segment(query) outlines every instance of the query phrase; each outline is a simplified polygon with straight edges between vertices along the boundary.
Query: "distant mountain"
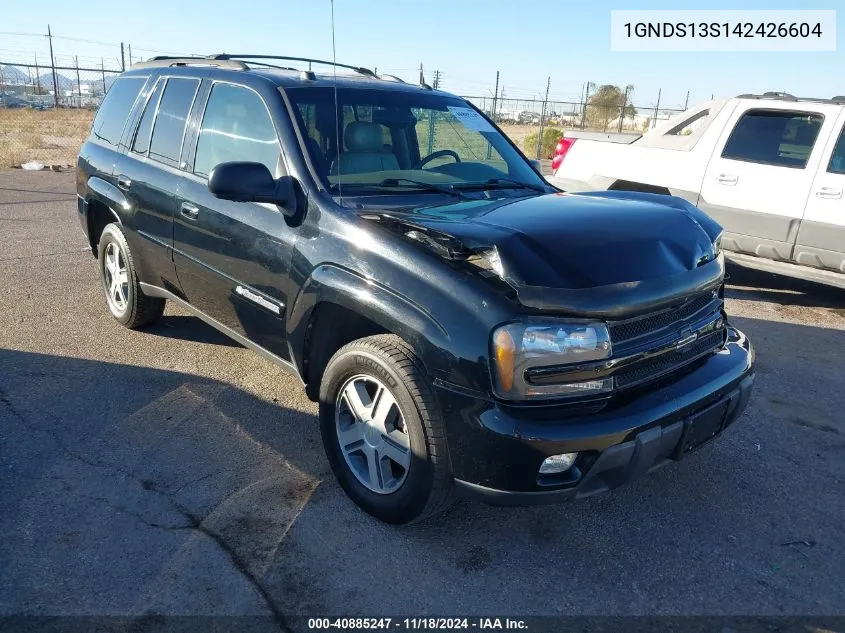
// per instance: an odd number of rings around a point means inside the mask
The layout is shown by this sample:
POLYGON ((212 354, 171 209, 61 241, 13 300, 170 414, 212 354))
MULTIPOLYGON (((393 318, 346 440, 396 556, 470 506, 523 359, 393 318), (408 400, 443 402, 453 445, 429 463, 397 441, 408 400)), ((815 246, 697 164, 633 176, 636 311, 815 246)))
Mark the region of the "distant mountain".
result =
MULTIPOLYGON (((31 75, 19 67, 11 65, 1 65, 3 83, 14 85, 32 85, 39 81, 41 86, 44 90, 52 92, 53 88, 53 77, 49 69, 40 68, 40 72, 37 78, 33 67, 31 75)), ((60 92, 77 89, 76 78, 57 72, 56 79, 60 92)), ((103 87, 103 82, 100 74, 93 76, 89 73, 88 78, 82 77, 81 82, 83 86, 90 85, 94 93, 102 93, 103 87)), ((108 91, 118 74, 108 71, 105 75, 105 84, 108 91)))
MULTIPOLYGON (((72 89, 76 86, 76 81, 68 77, 57 72, 56 77, 57 84, 60 91, 72 89)), ((52 90, 53 86, 53 80, 51 72, 47 72, 40 75, 40 82, 43 87, 48 90, 52 90)))
POLYGON ((24 84, 29 83, 30 78, 28 74, 17 67, 5 65, 1 67, 4 82, 8 84, 24 84))

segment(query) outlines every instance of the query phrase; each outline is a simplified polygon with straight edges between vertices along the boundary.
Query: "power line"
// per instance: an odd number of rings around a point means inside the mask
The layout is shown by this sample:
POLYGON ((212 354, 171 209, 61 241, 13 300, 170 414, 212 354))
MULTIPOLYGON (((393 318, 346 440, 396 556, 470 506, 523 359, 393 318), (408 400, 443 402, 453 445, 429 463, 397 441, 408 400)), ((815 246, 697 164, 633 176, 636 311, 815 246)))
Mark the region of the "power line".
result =
MULTIPOLYGON (((52 35, 52 39, 58 39, 107 46, 114 47, 119 46, 111 42, 107 42, 96 40, 66 36, 52 35)), ((10 32, 0 32, 0 35, 11 36, 40 37, 47 38, 48 34, 38 33, 10 32)))

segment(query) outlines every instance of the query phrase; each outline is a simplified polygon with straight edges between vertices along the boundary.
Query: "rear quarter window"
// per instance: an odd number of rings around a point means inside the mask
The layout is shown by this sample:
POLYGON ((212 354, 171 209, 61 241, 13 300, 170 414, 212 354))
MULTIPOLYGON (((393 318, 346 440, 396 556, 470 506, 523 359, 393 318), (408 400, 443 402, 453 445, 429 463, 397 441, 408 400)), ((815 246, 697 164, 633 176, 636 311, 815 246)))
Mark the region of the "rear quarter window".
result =
POLYGON ((149 149, 152 128, 162 91, 166 80, 163 79, 158 81, 154 90, 148 99, 134 138, 132 145, 132 151, 142 154, 146 154, 149 149))
POLYGON ((199 85, 199 80, 190 78, 179 78, 169 77, 167 81, 160 99, 149 146, 149 158, 174 167, 178 167, 187 120, 199 85))
POLYGON ((783 110, 749 110, 739 119, 726 144, 722 154, 722 158, 793 168, 803 169, 806 165, 825 117, 817 113, 783 110))
POLYGON ((126 121, 138 96, 146 81, 147 77, 136 77, 121 77, 115 80, 105 96, 92 125, 92 134, 100 140, 108 144, 115 146, 119 143, 126 121))

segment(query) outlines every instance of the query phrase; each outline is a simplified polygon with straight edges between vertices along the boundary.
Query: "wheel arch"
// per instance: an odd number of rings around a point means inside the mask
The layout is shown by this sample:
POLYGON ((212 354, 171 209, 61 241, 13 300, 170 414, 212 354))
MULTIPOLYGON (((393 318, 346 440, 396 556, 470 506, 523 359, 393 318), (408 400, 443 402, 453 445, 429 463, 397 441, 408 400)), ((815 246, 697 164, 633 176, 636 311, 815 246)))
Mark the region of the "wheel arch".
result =
POLYGON ((288 316, 287 334, 293 360, 306 386, 306 393, 312 401, 318 398, 321 377, 330 358, 342 346, 354 340, 377 334, 395 334, 411 346, 430 375, 442 367, 446 360, 444 349, 448 341, 448 334, 431 313, 390 289, 346 269, 331 265, 316 268, 303 286, 288 316))
POLYGON ((91 177, 88 181, 86 204, 87 208, 87 232, 92 253, 96 258, 98 245, 103 229, 110 223, 115 222, 122 224, 121 216, 116 209, 127 212, 131 207, 129 201, 119 189, 110 183, 99 177, 91 177))

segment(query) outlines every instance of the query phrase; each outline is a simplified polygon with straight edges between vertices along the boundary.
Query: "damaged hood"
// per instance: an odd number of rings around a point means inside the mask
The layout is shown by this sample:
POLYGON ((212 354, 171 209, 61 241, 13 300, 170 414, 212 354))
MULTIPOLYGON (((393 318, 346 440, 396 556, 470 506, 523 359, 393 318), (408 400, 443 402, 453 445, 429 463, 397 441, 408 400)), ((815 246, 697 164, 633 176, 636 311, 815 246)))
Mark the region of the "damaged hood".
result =
POLYGON ((667 196, 626 192, 602 192, 587 194, 551 194, 513 200, 474 200, 414 210, 401 216, 421 229, 454 239, 459 251, 476 253, 495 248, 502 266, 503 278, 516 290, 521 304, 540 309, 567 310, 584 314, 611 316, 663 306, 691 293, 714 287, 723 282, 724 262, 715 245, 722 229, 717 223, 684 200, 667 196))

